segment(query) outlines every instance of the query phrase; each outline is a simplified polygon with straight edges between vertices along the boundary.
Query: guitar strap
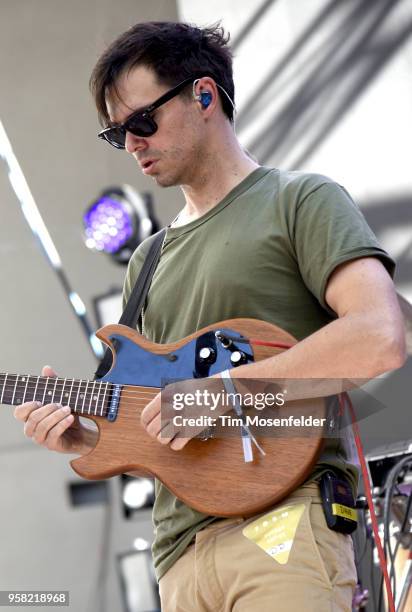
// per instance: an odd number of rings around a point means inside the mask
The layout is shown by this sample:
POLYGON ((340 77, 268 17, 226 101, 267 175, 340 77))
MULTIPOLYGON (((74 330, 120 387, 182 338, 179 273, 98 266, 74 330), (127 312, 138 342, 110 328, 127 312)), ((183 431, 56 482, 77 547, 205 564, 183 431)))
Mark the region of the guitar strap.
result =
MULTIPOLYGON (((163 243, 166 233, 166 228, 163 229, 157 233, 151 245, 133 289, 118 323, 135 329, 142 312, 156 267, 160 258, 163 243)), ((112 363, 112 352, 110 348, 107 348, 103 357, 94 375, 94 379, 100 379, 109 371, 112 363)))

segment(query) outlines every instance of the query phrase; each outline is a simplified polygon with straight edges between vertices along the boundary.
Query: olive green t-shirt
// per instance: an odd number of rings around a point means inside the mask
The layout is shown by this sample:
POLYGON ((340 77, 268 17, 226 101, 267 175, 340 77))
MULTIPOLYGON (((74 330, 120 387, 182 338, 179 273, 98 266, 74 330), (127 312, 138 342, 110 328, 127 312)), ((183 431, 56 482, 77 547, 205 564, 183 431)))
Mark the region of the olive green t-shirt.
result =
MULTIPOLYGON (((259 167, 234 188, 223 200, 201 217, 183 226, 168 228, 159 263, 153 278, 143 318, 143 333, 150 340, 160 343, 174 342, 212 323, 236 317, 249 317, 264 320, 280 326, 300 341, 334 319, 336 315, 325 302, 325 290, 329 276, 339 264, 364 256, 377 256, 392 276, 395 264, 381 247, 357 206, 343 188, 325 176, 259 167)), ((157 578, 162 576, 185 550, 196 532, 215 519, 192 509, 174 496, 163 484, 156 480, 156 496, 153 512, 155 535, 152 551, 157 578)), ((358 477, 357 468, 347 461, 344 449, 338 440, 332 439, 327 442, 311 478, 316 478, 329 465, 344 471, 355 490, 358 477)), ((130 260, 124 287, 124 301, 129 297, 153 237, 149 237, 139 246, 130 260)))

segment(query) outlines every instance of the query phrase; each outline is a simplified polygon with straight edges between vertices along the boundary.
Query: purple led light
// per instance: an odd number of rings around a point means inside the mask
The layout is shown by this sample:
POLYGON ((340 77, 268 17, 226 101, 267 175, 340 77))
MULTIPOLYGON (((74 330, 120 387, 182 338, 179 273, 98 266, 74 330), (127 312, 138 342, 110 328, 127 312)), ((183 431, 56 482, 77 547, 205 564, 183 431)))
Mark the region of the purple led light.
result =
POLYGON ((133 223, 129 213, 124 203, 120 200, 113 199, 108 197, 103 197, 90 207, 83 217, 87 241, 89 246, 98 250, 102 250, 108 253, 115 253, 129 240, 133 233, 133 223))

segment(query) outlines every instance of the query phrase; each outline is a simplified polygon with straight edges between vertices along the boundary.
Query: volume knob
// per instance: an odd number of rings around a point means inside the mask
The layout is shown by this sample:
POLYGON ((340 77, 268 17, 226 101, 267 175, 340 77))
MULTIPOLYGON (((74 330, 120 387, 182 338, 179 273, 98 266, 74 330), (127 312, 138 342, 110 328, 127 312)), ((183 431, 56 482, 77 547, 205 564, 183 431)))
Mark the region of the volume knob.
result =
POLYGON ((207 364, 214 363, 216 360, 216 351, 212 348, 208 347, 204 347, 200 349, 199 354, 199 361, 204 364, 209 363, 207 364))
POLYGON ((232 365, 237 366, 247 362, 247 358, 246 354, 242 351, 236 350, 231 353, 230 360, 232 364, 232 365))

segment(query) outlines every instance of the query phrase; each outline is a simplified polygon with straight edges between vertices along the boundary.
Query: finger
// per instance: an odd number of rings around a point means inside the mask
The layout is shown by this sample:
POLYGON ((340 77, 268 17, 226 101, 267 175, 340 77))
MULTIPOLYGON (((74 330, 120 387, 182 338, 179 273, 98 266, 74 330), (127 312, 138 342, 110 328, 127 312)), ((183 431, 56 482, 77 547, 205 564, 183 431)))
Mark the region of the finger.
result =
POLYGON ((157 414, 145 427, 146 430, 149 435, 154 438, 157 437, 161 430, 161 419, 160 414, 157 414))
POLYGON ((44 444, 49 433, 54 427, 60 423, 65 420, 67 424, 72 422, 74 419, 66 419, 69 415, 71 418, 69 407, 61 407, 50 414, 46 417, 41 420, 37 425, 34 431, 33 438, 38 444, 44 445, 44 444))
POLYGON ((153 438, 156 438, 161 444, 166 445, 170 443, 170 442, 176 434, 176 431, 172 429, 171 434, 169 435, 166 433, 171 430, 170 426, 171 423, 162 424, 161 417, 159 413, 149 424, 146 428, 147 433, 153 438))
POLYGON ((62 443, 61 438, 68 428, 69 429, 71 427, 74 421, 74 414, 69 414, 49 430, 45 438, 43 445, 50 450, 57 450, 62 443))
POLYGON ((42 369, 41 375, 47 377, 57 377, 57 373, 55 372, 51 366, 45 365, 42 369))
POLYGON ((141 424, 146 428, 149 423, 160 413, 160 394, 159 394, 152 400, 151 400, 143 410, 141 414, 141 424))
POLYGON ((173 440, 170 445, 170 448, 177 451, 183 449, 185 445, 189 442, 191 438, 185 438, 177 436, 173 440))
POLYGON ((14 412, 14 417, 18 420, 25 422, 32 411, 39 408, 42 404, 39 402, 32 401, 30 402, 26 402, 15 407, 14 412))
POLYGON ((30 412, 27 417, 24 428, 24 434, 28 437, 32 437, 38 425, 42 420, 58 410, 61 406, 54 404, 48 404, 30 412))
POLYGON ((170 443, 175 437, 179 433, 176 427, 172 421, 168 421, 161 424, 161 428, 157 436, 157 440, 162 444, 166 445, 170 443))

